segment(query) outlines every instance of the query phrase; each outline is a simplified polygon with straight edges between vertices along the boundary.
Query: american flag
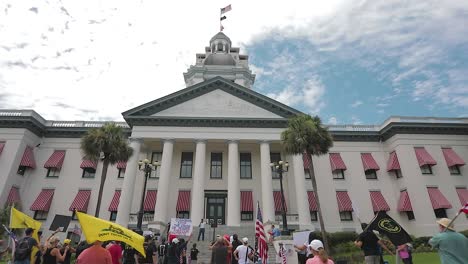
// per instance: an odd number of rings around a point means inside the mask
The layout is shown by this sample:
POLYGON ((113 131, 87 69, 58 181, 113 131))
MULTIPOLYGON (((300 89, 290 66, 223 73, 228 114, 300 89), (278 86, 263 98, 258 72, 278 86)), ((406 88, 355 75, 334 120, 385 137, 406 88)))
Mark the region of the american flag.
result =
POLYGON ((229 4, 229 5, 223 8, 221 8, 221 14, 223 14, 227 12, 232 10, 231 4, 229 4))
POLYGON ((257 250, 258 248, 259 255, 262 260, 262 263, 269 263, 267 262, 268 256, 268 248, 264 229, 262 215, 259 203, 257 200, 257 217, 255 227, 256 247, 257 250))
POLYGON ((309 168, 312 161, 311 160, 310 154, 309 156, 306 151, 305 153, 304 151, 302 158, 303 156, 303 165, 305 169, 308 169, 309 168))
POLYGON ((282 260, 282 264, 287 264, 287 261, 286 250, 282 244, 280 247, 280 256, 282 260))
POLYGON ((468 201, 460 210, 459 212, 461 213, 462 212, 466 214, 468 214, 468 201))

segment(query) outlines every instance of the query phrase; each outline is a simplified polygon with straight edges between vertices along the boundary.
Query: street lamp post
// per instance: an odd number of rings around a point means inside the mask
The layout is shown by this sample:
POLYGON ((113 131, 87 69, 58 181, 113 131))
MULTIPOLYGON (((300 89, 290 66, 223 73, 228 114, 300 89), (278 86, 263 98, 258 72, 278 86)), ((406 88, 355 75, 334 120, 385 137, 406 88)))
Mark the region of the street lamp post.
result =
POLYGON ((144 178, 145 176, 141 200, 140 207, 138 214, 137 223, 137 230, 142 231, 142 226, 144 211, 144 201, 146 190, 147 180, 153 171, 155 171, 160 164, 160 162, 159 161, 155 161, 151 164, 149 160, 145 158, 142 162, 141 159, 138 163, 138 169, 143 172, 144 172, 144 178))
POLYGON ((287 172, 289 167, 289 163, 281 160, 280 161, 272 163, 270 163, 270 167, 271 167, 273 172, 275 172, 279 174, 280 186, 281 199, 282 213, 282 222, 283 226, 282 235, 290 235, 287 224, 286 209, 286 205, 284 196, 283 185, 283 181, 282 183, 283 177, 283 173, 287 172))

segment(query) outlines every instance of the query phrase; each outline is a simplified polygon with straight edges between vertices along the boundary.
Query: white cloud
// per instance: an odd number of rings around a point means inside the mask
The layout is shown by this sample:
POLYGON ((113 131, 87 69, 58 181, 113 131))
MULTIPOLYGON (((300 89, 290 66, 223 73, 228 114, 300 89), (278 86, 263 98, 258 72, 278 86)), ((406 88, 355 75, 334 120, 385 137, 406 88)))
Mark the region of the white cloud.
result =
POLYGON ((359 100, 358 100, 354 102, 350 105, 350 106, 354 108, 355 108, 363 104, 363 102, 359 100))
POLYGON ((333 116, 329 118, 327 123, 331 125, 336 125, 338 122, 337 118, 333 116))

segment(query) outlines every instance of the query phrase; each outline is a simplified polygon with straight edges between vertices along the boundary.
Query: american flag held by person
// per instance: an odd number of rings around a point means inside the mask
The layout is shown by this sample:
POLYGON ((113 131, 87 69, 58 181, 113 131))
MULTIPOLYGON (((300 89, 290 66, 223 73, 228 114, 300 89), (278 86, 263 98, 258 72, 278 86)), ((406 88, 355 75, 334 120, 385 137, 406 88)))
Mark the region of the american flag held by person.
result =
POLYGON ((267 263, 268 257, 268 249, 265 232, 264 230, 263 221, 262 215, 259 203, 257 200, 257 217, 255 227, 256 246, 256 250, 258 250, 260 258, 262 259, 262 263, 267 263))

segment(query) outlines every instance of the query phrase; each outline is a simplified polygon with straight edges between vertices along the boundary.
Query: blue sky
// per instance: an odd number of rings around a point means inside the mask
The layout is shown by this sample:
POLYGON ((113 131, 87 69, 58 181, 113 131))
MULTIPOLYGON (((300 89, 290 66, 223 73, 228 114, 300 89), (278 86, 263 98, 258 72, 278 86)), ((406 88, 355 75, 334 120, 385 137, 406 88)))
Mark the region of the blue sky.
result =
POLYGON ((202 52, 219 27, 219 8, 232 3, 232 8, 224 22, 225 32, 242 53, 249 55, 252 70, 257 74, 255 90, 307 113, 320 115, 326 124, 379 124, 392 115, 417 116, 468 117, 468 2, 456 0, 438 1, 365 0, 353 1, 340 0, 318 1, 292 0, 287 2, 238 0, 234 2, 222 0, 184 1, 183 9, 179 1, 137 1, 53 0, 46 2, 4 0, 0 6, 0 108, 34 109, 47 119, 66 120, 122 120, 121 112, 184 88, 183 72, 195 61, 195 54, 202 52))

